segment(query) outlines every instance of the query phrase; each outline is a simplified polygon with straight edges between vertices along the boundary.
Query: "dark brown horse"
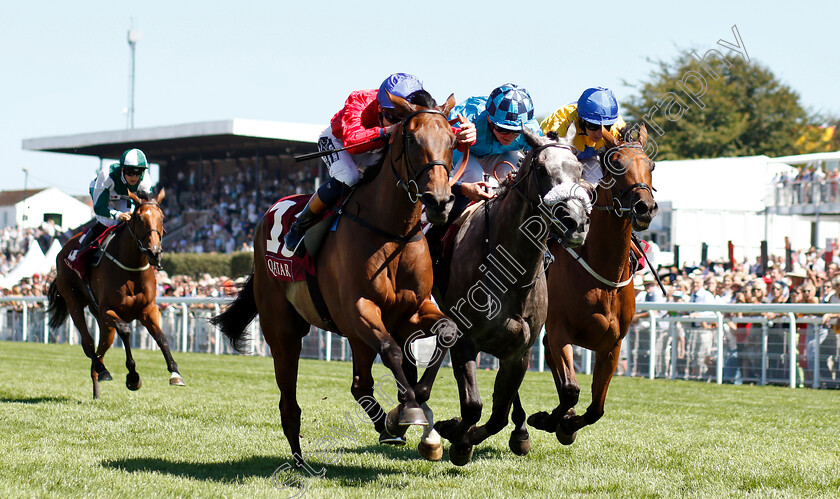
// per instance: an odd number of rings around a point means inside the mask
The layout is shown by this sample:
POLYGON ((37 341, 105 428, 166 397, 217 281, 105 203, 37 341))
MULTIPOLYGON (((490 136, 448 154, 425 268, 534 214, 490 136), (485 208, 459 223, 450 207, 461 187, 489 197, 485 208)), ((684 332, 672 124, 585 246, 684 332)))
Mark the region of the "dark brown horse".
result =
POLYGON ((170 384, 183 386, 184 382, 172 357, 167 340, 160 326, 160 312, 156 303, 156 281, 154 269, 160 262, 164 215, 159 204, 166 194, 162 189, 155 199, 141 199, 132 193, 128 194, 135 205, 131 218, 117 234, 106 250, 100 264, 89 271, 89 285, 81 280, 78 275, 65 264, 65 259, 71 251, 77 249, 80 235, 75 236, 66 243, 58 255, 56 264, 57 274, 48 291, 49 299, 50 326, 54 329, 62 325, 69 314, 80 333, 84 352, 92 361, 91 372, 94 399, 100 397, 99 381, 112 380, 111 375, 103 364, 104 355, 113 343, 116 331, 120 336, 125 348, 127 369, 126 385, 131 391, 141 388, 141 380, 131 353, 129 337, 129 322, 139 320, 153 337, 163 353, 170 374, 170 384), (98 322, 100 333, 99 345, 95 350, 93 338, 87 328, 84 315, 84 307, 89 307, 98 322))
POLYGON ((655 165, 645 152, 647 133, 643 124, 633 140, 616 139, 609 132, 605 132, 609 150, 601 158, 602 179, 597 188, 588 239, 577 253, 555 243, 551 249, 555 259, 548 272, 548 294, 550 302, 544 341, 547 361, 553 374, 559 396, 559 404, 551 413, 539 412, 528 417, 528 423, 535 428, 554 433, 561 443, 568 445, 574 441, 578 429, 596 422, 603 414, 608 385, 616 369, 622 340, 626 334, 635 311, 635 295, 632 279, 635 268, 630 259, 632 231, 647 230, 658 209, 653 196, 652 173, 655 165), (573 344, 595 351, 596 355, 592 385, 592 402, 583 415, 576 415, 574 409, 579 399, 580 388, 574 371, 573 344))
MULTIPOLYGON (((359 184, 347 202, 335 232, 328 236, 317 257, 317 281, 335 326, 331 328, 317 311, 306 283, 293 283, 275 279, 266 267, 266 236, 263 223, 258 224, 254 244, 255 271, 231 306, 213 320, 237 348, 244 344, 247 326, 258 313, 263 334, 274 359, 276 381, 281 393, 280 407, 282 426, 297 465, 305 465, 300 444, 301 410, 295 397, 301 341, 312 325, 325 329, 332 329, 348 338, 353 354, 353 380, 351 391, 375 424, 383 439, 387 441, 384 410, 373 398, 374 384, 370 369, 378 353, 399 384, 401 403, 396 417, 398 426, 429 425, 421 407, 428 397, 428 390, 416 394, 403 369, 403 348, 406 340, 419 330, 428 336, 434 332, 440 337, 454 337, 456 328, 431 301, 432 269, 428 246, 421 233, 421 199, 429 221, 440 223, 446 219, 453 200, 448 180, 455 137, 445 117, 456 103, 453 95, 439 108, 431 100, 426 108, 392 96, 395 107, 405 118, 392 135, 381 170, 359 184)), ((434 372, 427 370, 423 380, 434 379, 434 372)))
POLYGON ((567 137, 543 137, 523 128, 525 139, 531 148, 514 178, 498 196, 472 212, 460 228, 455 243, 443 310, 455 320, 462 334, 449 351, 461 398, 461 418, 438 422, 435 426, 440 435, 452 443, 449 454, 453 464, 464 465, 471 459, 474 446, 505 428, 513 405, 514 430, 509 441, 510 450, 519 455, 527 454, 531 446, 525 422, 526 416, 516 395, 528 368, 531 348, 536 341, 545 321, 548 304, 545 277, 547 240, 550 232, 572 247, 584 243, 589 225, 590 193, 578 183, 583 169, 571 146, 576 129, 570 127, 567 137), (482 405, 475 377, 476 359, 480 350, 500 359, 500 368, 494 383, 492 413, 485 425, 475 426, 481 417, 482 405))

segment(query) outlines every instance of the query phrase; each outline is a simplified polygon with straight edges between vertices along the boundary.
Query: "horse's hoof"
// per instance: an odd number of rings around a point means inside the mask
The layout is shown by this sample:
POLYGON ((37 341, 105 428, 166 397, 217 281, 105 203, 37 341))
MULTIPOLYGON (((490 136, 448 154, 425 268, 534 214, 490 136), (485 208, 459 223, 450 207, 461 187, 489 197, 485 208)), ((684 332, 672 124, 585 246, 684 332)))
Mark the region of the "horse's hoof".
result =
POLYGON ((428 444, 421 441, 418 445, 418 451, 423 458, 430 461, 438 461, 442 459, 443 453, 443 445, 439 442, 435 444, 428 444))
POLYGON ((138 373, 135 372, 126 374, 126 386, 129 390, 134 391, 139 390, 142 385, 142 381, 138 373))
POLYGON ((384 433, 395 438, 402 438, 408 428, 407 426, 401 426, 399 419, 401 406, 397 406, 390 411, 386 416, 384 433))
POLYGON ((525 456, 530 452, 531 445, 528 433, 526 430, 516 430, 511 435, 509 442, 509 449, 515 454, 519 456, 525 456))
POLYGON ((547 419, 550 415, 544 411, 540 411, 529 416, 527 420, 527 424, 533 428, 548 432, 552 432, 554 430, 547 428, 547 419))
POLYGON ((441 437, 451 441, 454 432, 460 422, 460 418, 452 418, 452 419, 441 421, 436 422, 434 425, 434 429, 439 433, 441 437))
POLYGON ((385 429, 380 433, 379 440, 379 444, 384 444, 398 446, 402 446, 406 445, 406 440, 404 436, 393 436, 389 434, 385 429))
POLYGON ((107 369, 105 369, 98 373, 98 380, 101 381, 112 381, 113 379, 112 375, 110 373, 107 369))
POLYGON ((555 432, 556 437, 559 442, 564 445, 571 445, 576 440, 577 431, 576 431, 569 435, 562 430, 559 425, 555 432))
POLYGON ((464 444, 455 444, 450 447, 449 454, 450 460, 454 465, 463 466, 469 463, 472 459, 474 448, 472 445, 464 444))
POLYGON ((185 386, 185 383, 183 379, 178 372, 173 372, 170 377, 170 378, 169 382, 170 386, 185 386))
POLYGON ((404 426, 413 425, 417 425, 428 426, 428 421, 423 410, 419 406, 414 408, 403 408, 400 414, 399 424, 404 426))

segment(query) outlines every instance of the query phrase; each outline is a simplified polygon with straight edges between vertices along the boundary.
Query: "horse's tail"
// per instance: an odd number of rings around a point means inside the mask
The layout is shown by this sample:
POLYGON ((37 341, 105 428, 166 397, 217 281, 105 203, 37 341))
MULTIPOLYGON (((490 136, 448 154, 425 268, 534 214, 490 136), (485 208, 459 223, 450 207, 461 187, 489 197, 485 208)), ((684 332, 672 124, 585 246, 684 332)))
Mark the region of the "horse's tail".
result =
POLYGON ((54 280, 50 285, 48 291, 48 300, 49 298, 48 312, 50 316, 49 325, 51 329, 56 329, 62 325, 68 316, 68 309, 65 299, 59 294, 56 282, 54 280))
POLYGON ((220 314, 211 318, 210 322, 221 330, 229 339, 233 347, 238 351, 242 352, 249 338, 247 334, 247 327, 253 321, 257 314, 256 304, 254 294, 253 273, 252 273, 232 304, 226 310, 220 314))

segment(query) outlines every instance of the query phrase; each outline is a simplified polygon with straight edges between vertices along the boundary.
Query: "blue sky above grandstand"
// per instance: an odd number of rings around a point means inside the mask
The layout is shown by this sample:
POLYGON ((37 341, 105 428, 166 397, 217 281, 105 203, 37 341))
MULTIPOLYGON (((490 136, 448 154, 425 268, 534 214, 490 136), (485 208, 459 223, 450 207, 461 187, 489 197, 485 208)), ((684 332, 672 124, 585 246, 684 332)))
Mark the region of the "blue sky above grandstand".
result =
POLYGON ((540 117, 577 98, 584 88, 597 85, 613 88, 621 101, 634 90, 627 85, 646 79, 655 66, 649 60, 672 60, 680 49, 694 49, 701 53, 713 48, 727 52, 717 41, 736 42, 731 28, 735 24, 750 58, 768 66, 781 80, 796 89, 808 110, 840 114, 840 94, 836 89, 840 64, 835 25, 840 17, 840 4, 831 1, 802 3, 794 9, 789 2, 630 2, 596 2, 522 1, 457 2, 433 0, 418 2, 298 2, 269 0, 241 2, 200 1, 127 1, 96 0, 70 2, 36 0, 5 3, 0 16, 0 61, 4 64, 0 84, 0 189, 23 189, 23 167, 29 168, 29 187, 55 186, 71 194, 83 194, 100 163, 95 159, 21 150, 21 139, 125 129, 130 60, 126 34, 132 24, 143 33, 136 52, 135 128, 234 118, 325 124, 353 89, 376 87, 386 75, 397 71, 417 74, 440 102, 453 92, 458 99, 489 93, 496 85, 511 81, 529 89, 540 117))

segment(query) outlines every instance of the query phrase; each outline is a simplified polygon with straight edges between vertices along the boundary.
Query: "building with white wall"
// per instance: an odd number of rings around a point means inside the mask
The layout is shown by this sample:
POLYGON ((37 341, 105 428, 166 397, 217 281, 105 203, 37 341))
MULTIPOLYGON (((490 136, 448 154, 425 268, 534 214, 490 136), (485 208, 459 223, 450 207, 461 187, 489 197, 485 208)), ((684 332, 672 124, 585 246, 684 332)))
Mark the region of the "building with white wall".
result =
POLYGON ((39 227, 44 221, 52 220, 61 231, 77 227, 91 220, 93 216, 92 206, 81 201, 53 187, 48 188, 7 191, 0 191, 0 229, 9 226, 19 225, 25 228, 39 227))

